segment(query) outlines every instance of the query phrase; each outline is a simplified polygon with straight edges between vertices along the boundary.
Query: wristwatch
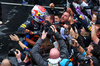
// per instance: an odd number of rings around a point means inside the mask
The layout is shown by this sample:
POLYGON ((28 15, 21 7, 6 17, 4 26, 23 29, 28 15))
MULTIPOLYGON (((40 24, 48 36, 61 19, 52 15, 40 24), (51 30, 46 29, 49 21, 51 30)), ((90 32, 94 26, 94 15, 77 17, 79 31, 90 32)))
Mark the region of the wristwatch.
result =
POLYGON ((92 21, 92 25, 95 25, 94 21, 93 23, 92 21))
POLYGON ((77 46, 77 48, 81 47, 79 46, 81 45, 77 46))
POLYGON ((18 43, 19 45, 19 41, 21 40, 15 41, 18 43))

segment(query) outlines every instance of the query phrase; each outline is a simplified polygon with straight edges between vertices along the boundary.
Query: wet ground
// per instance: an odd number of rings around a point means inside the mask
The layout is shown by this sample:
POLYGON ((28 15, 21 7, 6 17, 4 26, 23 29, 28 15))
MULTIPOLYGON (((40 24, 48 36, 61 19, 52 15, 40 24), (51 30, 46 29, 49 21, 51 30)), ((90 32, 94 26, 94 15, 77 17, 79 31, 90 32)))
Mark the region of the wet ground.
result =
MULTIPOLYGON (((4 58, 2 59, 7 58, 8 58, 8 51, 13 47, 18 48, 16 49, 20 49, 20 47, 17 43, 10 40, 9 36, 10 34, 14 34, 17 29, 27 18, 30 13, 30 12, 32 8, 32 6, 28 7, 30 6, 26 6, 20 5, 22 6, 16 6, 12 5, 2 4, 2 15, 3 25, 0 25, 0 58, 4 58), (12 45, 12 46, 9 45, 13 44, 12 45)), ((21 5, 22 1, 23 0, 0 0, 3 2, 16 3, 20 3, 21 5)), ((12 61, 13 60, 15 60, 15 58, 11 58, 13 59, 10 58, 11 60, 13 63, 15 61, 12 61)), ((47 9, 48 11, 50 10, 48 9, 47 9)))
MULTIPOLYGON (((29 14, 32 7, 17 6, 9 5, 2 4, 2 13, 3 25, 0 25, 0 58, 4 58, 2 59, 7 58, 8 58, 8 51, 13 47, 18 48, 16 49, 20 49, 20 47, 17 43, 10 40, 9 36, 10 34, 14 34, 17 29, 20 25, 22 23, 27 19, 28 15, 29 14), (12 45, 12 46, 9 45, 13 44, 12 45)), ((17 63, 13 61, 16 61, 14 57, 13 58, 9 58, 12 62, 16 64, 17 63)))

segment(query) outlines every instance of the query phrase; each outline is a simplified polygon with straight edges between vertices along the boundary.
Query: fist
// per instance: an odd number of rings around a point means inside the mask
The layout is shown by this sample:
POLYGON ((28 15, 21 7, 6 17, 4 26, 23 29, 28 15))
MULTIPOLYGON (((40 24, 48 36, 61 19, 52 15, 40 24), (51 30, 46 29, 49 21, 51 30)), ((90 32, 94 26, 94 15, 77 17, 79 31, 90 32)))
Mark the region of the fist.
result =
POLYGON ((54 8, 54 3, 51 3, 49 6, 52 8, 54 8))

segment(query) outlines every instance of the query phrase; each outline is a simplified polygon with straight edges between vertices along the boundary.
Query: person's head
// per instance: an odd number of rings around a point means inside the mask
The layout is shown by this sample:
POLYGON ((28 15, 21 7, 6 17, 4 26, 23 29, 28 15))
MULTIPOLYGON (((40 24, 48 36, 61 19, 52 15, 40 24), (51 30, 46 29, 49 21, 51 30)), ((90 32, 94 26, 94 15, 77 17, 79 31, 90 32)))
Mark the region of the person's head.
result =
POLYGON ((70 30, 71 26, 69 22, 63 25, 64 27, 65 29, 66 27, 67 33, 66 31, 67 36, 70 32, 70 30))
POLYGON ((66 11, 70 13, 72 17, 74 14, 74 13, 71 8, 67 8, 66 11))
POLYGON ((60 20, 60 16, 59 15, 55 15, 54 18, 54 22, 59 22, 60 20))
POLYGON ((60 57, 60 52, 57 50, 59 49, 53 48, 51 50, 50 49, 49 58, 55 59, 60 57))
POLYGON ((47 16, 45 20, 49 21, 52 25, 54 21, 54 15, 50 15, 48 16, 47 16))
POLYGON ((84 27, 82 27, 80 34, 83 36, 89 36, 89 32, 86 31, 84 27))
POLYGON ((3 66, 11 66, 10 61, 8 59, 4 59, 1 64, 3 66))
POLYGON ((48 12, 46 10, 43 6, 37 5, 36 5, 32 8, 31 13, 31 14, 34 20, 39 23, 43 23, 46 17, 49 16, 48 12))
POLYGON ((87 54, 92 56, 96 56, 94 57, 99 58, 100 54, 100 46, 99 46, 95 44, 92 44, 88 46, 87 49, 87 54))
POLYGON ((47 38, 43 41, 45 42, 42 44, 44 52, 47 53, 49 53, 52 48, 54 48, 54 46, 52 42, 47 38))
POLYGON ((69 12, 64 12, 60 19, 60 21, 65 23, 66 22, 68 21, 70 14, 69 12))
POLYGON ((48 62, 48 66, 60 66, 59 63, 61 60, 60 56, 60 52, 57 50, 59 49, 53 48, 50 50, 48 62))

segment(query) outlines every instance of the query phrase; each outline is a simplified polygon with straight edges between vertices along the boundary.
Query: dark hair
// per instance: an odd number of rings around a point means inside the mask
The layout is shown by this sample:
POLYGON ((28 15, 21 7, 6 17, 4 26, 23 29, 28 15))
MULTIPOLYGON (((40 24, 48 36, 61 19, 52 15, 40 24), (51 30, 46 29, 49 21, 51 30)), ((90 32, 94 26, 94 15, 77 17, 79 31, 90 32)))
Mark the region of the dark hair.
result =
POLYGON ((61 15, 60 14, 56 14, 53 16, 59 16, 57 17, 61 18, 61 15))
POLYGON ((51 15, 50 13, 50 19, 53 20, 54 23, 54 15, 51 15))
POLYGON ((97 44, 92 44, 93 48, 93 50, 91 52, 93 55, 94 56, 97 58, 99 58, 100 54, 100 46, 96 45, 97 44))
POLYGON ((51 41, 47 38, 46 38, 43 43, 42 46, 43 44, 43 51, 44 49, 45 53, 49 53, 52 48, 54 48, 54 46, 52 42, 49 42, 51 41))

